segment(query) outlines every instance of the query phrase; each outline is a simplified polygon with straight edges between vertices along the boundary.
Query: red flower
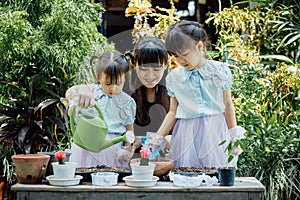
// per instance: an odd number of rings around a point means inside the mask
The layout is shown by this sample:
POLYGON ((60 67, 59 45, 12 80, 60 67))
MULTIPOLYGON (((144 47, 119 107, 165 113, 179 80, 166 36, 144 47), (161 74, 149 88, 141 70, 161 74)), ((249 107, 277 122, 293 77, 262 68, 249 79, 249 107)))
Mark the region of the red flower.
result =
POLYGON ((59 164, 64 164, 63 159, 66 158, 66 153, 63 151, 58 151, 55 153, 55 157, 59 162, 59 164))
POLYGON ((141 157, 146 159, 150 158, 150 150, 147 148, 140 150, 141 157))

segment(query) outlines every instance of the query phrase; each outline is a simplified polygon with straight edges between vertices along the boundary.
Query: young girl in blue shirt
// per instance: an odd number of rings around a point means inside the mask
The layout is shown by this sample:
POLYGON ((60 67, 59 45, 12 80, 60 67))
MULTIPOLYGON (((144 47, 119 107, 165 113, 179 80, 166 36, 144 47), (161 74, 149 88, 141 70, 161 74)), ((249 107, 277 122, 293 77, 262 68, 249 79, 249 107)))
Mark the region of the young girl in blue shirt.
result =
MULTIPOLYGON (((96 76, 97 80, 97 84, 83 85, 72 86, 66 93, 66 98, 74 105, 81 107, 81 112, 87 113, 98 116, 98 113, 92 113, 95 112, 94 108, 88 108, 97 103, 101 109, 105 120, 108 126, 108 132, 105 139, 109 140, 113 138, 121 136, 122 133, 129 131, 133 131, 133 124, 135 119, 136 109, 136 104, 133 98, 124 92, 122 91, 125 81, 125 75, 129 69, 128 63, 124 55, 116 51, 107 51, 99 57, 93 57, 97 62, 96 76)), ((117 153, 123 144, 121 142, 103 150, 98 153, 90 152, 80 147, 74 143, 72 144, 71 151, 70 161, 79 163, 77 167, 94 167, 98 165, 104 165, 112 167, 126 167, 127 165, 125 162, 119 159, 117 153)))
MULTIPOLYGON (((170 156, 174 161, 174 168, 183 167, 194 167, 198 168, 227 166, 227 153, 224 152, 226 145, 218 146, 222 140, 230 141, 230 131, 234 131, 236 126, 236 120, 234 107, 231 96, 232 75, 230 69, 223 63, 207 59, 204 55, 208 37, 204 29, 196 22, 183 20, 169 27, 166 39, 166 47, 169 52, 174 55, 181 66, 174 69, 170 72, 166 78, 166 85, 170 99, 170 109, 157 133, 166 136, 173 127, 170 151, 170 156)), ((236 166, 237 160, 236 156, 233 161, 230 162, 229 166, 236 166)))

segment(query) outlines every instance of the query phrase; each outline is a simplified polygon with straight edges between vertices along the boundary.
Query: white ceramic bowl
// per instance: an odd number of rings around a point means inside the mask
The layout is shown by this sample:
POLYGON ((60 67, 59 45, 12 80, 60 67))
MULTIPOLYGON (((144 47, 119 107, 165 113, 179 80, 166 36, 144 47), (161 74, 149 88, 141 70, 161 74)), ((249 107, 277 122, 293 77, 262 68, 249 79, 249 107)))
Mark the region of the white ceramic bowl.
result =
POLYGON ((118 179, 119 174, 114 172, 96 172, 91 174, 92 180, 92 184, 95 185, 102 186, 106 186, 117 185, 118 179))

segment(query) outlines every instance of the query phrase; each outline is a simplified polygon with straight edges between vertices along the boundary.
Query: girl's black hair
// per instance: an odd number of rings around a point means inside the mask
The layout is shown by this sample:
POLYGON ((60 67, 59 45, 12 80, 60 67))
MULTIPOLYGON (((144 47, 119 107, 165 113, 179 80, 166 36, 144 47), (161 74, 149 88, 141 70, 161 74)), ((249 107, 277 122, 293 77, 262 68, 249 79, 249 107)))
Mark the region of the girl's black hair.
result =
POLYGON ((206 32, 198 22, 192 21, 182 20, 172 25, 168 28, 168 31, 166 39, 166 48, 170 54, 172 54, 176 55, 180 54, 191 46, 192 42, 199 43, 197 42, 202 41, 205 47, 207 46, 208 36, 206 32))
POLYGON ((97 81, 99 81, 100 77, 103 72, 107 75, 108 79, 107 81, 112 84, 117 84, 121 78, 122 75, 127 73, 129 70, 129 65, 124 55, 117 51, 105 51, 100 57, 96 56, 92 56, 90 62, 91 66, 92 65, 94 60, 97 59, 97 63, 96 72, 95 76, 97 81))
MULTIPOLYGON (((136 64, 143 67, 150 67, 155 68, 162 67, 168 63, 168 53, 166 49, 163 41, 156 37, 149 36, 141 39, 135 46, 133 51, 125 54, 130 57, 131 63, 136 64)), ((128 80, 125 90, 127 89, 127 93, 133 97, 136 102, 137 108, 136 118, 135 123, 141 126, 144 126, 149 124, 151 120, 149 116, 149 110, 151 106, 147 100, 146 92, 147 88, 142 84, 136 74, 136 70, 131 70, 128 74, 127 80, 128 80)), ((154 103, 161 104, 165 109, 167 113, 169 110, 169 98, 165 86, 165 80, 168 70, 165 70, 162 78, 158 84, 155 87, 156 94, 155 95, 156 98, 154 103)))

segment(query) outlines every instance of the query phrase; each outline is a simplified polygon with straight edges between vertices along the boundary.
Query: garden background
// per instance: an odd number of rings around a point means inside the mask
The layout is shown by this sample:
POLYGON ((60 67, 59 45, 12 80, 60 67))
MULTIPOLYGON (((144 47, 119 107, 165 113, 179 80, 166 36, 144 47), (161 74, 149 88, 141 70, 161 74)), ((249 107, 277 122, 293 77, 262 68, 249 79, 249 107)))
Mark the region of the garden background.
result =
MULTIPOLYGON (((93 3, 83 0, 55 0, 51 1, 41 0, 12 0, 8 1, 0 0, 0 144, 0 174, 9 186, 17 181, 11 159, 11 155, 19 153, 35 153, 39 151, 46 151, 69 148, 72 139, 70 134, 68 118, 66 111, 64 96, 66 89, 75 84, 90 81, 88 77, 92 77, 88 63, 88 57, 93 54, 101 54, 103 51, 116 48, 106 37, 99 32, 100 19, 99 12, 105 12, 101 4, 93 3)), ((299 155, 300 145, 300 72, 299 68, 300 54, 300 4, 298 0, 268 0, 259 2, 251 9, 247 7, 240 8, 238 3, 211 14, 204 24, 206 27, 213 26, 217 29, 218 41, 211 45, 208 54, 211 58, 224 61, 230 66, 234 78, 233 95, 238 123, 247 130, 247 144, 244 152, 240 155, 237 172, 237 176, 254 176, 263 183, 266 189, 262 199, 300 199, 299 178, 300 160, 299 155)), ((165 10, 165 15, 157 16, 164 25, 169 25, 176 20, 170 10, 165 10)), ((167 27, 162 25, 156 29, 164 32, 167 27)), ((9 192, 2 196, 9 199, 9 192)), ((10 191, 8 186, 5 191, 10 191)))

